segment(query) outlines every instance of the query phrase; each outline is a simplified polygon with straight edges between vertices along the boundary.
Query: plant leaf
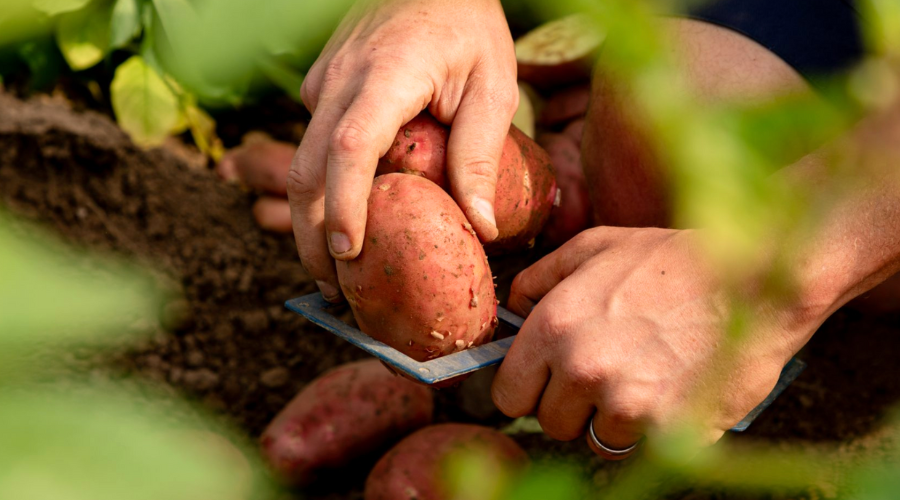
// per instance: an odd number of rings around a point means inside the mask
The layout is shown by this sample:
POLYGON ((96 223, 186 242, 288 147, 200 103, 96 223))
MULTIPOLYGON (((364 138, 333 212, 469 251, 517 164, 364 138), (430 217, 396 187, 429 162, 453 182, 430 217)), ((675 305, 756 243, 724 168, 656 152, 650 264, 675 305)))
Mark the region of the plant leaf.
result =
POLYGON ((91 2, 91 0, 34 0, 32 4, 35 9, 50 16, 55 16, 63 13, 75 11, 81 9, 91 2))
POLYGON ((224 147, 216 132, 216 122, 209 114, 195 104, 190 104, 185 108, 184 113, 188 121, 192 136, 199 150, 209 157, 218 162, 224 154, 224 147))
POLYGON ((156 71, 152 68, 139 56, 133 56, 117 68, 111 86, 111 100, 119 124, 129 134, 136 143, 146 146, 161 144, 164 139, 179 122, 180 111, 179 100, 171 88, 156 71))
POLYGON ((141 27, 141 10, 138 4, 137 0, 116 0, 112 10, 112 16, 110 26, 110 48, 120 48, 126 45, 140 33, 141 27))
POLYGON ((33 235, 40 232, 16 222, 0 212, 0 296, 0 382, 9 380, 9 374, 18 375, 17 369, 34 357, 63 352, 76 345, 97 347, 129 340, 129 326, 155 317, 158 299, 151 285, 131 269, 74 255, 58 242, 33 235))
POLYGON ((305 76, 300 72, 286 64, 272 57, 264 57, 259 62, 259 67, 262 73, 273 83, 285 91, 294 100, 300 102, 300 90, 305 76))
POLYGON ((70 67, 76 71, 85 69, 95 65, 102 60, 109 48, 111 9, 110 4, 91 4, 83 9, 61 15, 57 26, 56 35, 59 47, 70 67))
POLYGON ((266 486, 259 479, 259 465, 228 438, 219 433, 208 430, 191 416, 191 409, 175 401, 145 398, 107 383, 90 386, 68 382, 65 387, 8 389, 0 392, 0 446, 4 451, 0 456, 0 499, 102 500, 183 500, 206 499, 239 500, 251 497, 252 488, 266 486), (173 419, 171 410, 188 418, 173 419))

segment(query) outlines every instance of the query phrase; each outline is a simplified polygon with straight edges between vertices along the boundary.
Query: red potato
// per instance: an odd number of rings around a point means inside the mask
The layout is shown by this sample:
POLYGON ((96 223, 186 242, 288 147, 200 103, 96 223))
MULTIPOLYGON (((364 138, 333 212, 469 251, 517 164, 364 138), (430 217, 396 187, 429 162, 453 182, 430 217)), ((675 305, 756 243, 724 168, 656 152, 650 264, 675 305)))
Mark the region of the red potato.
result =
POLYGON ((433 415, 433 392, 428 388, 392 374, 377 360, 372 359, 340 366, 320 376, 304 388, 271 422, 261 437, 262 454, 278 477, 287 484, 301 486, 311 483, 319 472, 344 466, 353 460, 384 448, 409 433, 430 423, 433 415))
POLYGON ((419 361, 424 361, 479 345, 491 341, 497 322, 497 304, 491 272, 482 245, 456 202, 436 184, 418 176, 394 173, 376 177, 369 197, 365 239, 359 256, 355 260, 337 262, 338 277, 343 292, 362 331, 419 361))
POLYGON ((542 110, 539 121, 541 125, 551 127, 566 123, 576 119, 584 117, 587 111, 591 95, 591 89, 590 84, 581 84, 565 88, 552 94, 547 100, 542 110))
POLYGON ((571 122, 563 129, 562 133, 568 136, 574 140, 579 150, 580 150, 582 141, 583 139, 585 123, 585 119, 577 119, 571 122))
POLYGON ((529 464, 528 456, 511 438, 495 430, 477 425, 451 423, 426 427, 405 438, 380 459, 367 478, 364 496, 365 500, 448 500, 454 497, 450 491, 452 485, 447 484, 444 468, 449 458, 458 453, 475 453, 494 469, 489 476, 494 477, 504 474, 519 472, 529 464))
MULTIPOLYGON (((495 204, 495 217, 499 233, 495 240, 483 246, 489 256, 523 248, 529 245, 545 224, 556 196, 555 171, 548 155, 536 143, 512 125, 504 145, 499 167, 495 204)), ((448 186, 444 174, 446 167, 446 148, 438 145, 439 140, 446 141, 449 130, 424 111, 408 124, 401 127, 393 146, 379 163, 378 172, 405 172, 412 173, 433 181, 446 190, 448 186), (440 158, 435 152, 441 151, 440 158)))
POLYGON ((403 173, 421 176, 443 187, 447 185, 445 176, 446 150, 449 133, 449 129, 435 120, 429 113, 423 112, 406 124, 398 131, 393 145, 380 160, 375 175, 381 175, 391 173, 403 173))
POLYGON ((604 33, 586 15, 574 14, 546 23, 521 37, 515 43, 519 79, 527 82, 542 90, 583 82, 589 80, 595 54, 605 38, 604 33))
POLYGON ((547 133, 539 136, 539 141, 546 149, 557 169, 557 182, 560 194, 559 203, 554 207, 549 220, 542 233, 544 243, 551 247, 558 247, 582 231, 592 226, 592 207, 584 174, 582 169, 580 149, 573 138, 566 134, 547 133))

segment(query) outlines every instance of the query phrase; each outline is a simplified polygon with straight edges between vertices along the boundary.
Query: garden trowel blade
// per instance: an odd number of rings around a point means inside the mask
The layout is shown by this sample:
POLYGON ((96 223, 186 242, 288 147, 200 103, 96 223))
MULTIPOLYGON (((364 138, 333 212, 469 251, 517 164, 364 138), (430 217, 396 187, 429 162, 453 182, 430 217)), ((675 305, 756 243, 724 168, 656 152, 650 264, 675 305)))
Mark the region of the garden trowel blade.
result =
MULTIPOLYGON (((313 323, 340 337, 376 357, 408 377, 425 384, 431 385, 496 364, 501 362, 515 339, 515 335, 424 362, 416 361, 405 354, 372 338, 356 328, 348 325, 335 315, 346 306, 342 304, 332 304, 324 300, 320 293, 313 293, 308 295, 289 300, 284 304, 287 308, 305 317, 313 323)), ((764 410, 796 379, 807 365, 799 359, 791 359, 784 368, 775 387, 763 402, 755 408, 731 430, 737 432, 745 431, 756 417, 764 410)), ((516 331, 522 326, 524 319, 501 307, 497 307, 497 313, 500 323, 516 331)))

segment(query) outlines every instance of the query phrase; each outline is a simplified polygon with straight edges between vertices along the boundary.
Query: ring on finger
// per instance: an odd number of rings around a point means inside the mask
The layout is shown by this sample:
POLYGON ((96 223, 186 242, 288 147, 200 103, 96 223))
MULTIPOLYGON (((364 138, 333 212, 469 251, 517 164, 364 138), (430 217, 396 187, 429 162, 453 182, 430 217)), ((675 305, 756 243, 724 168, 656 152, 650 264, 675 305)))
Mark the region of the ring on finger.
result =
POLYGON ((589 427, 588 436, 593 445, 602 452, 601 455, 608 455, 609 458, 618 459, 624 458, 631 454, 638 448, 642 441, 642 439, 625 448, 620 449, 616 449, 602 443, 597 436, 594 429, 593 420, 590 420, 589 427))

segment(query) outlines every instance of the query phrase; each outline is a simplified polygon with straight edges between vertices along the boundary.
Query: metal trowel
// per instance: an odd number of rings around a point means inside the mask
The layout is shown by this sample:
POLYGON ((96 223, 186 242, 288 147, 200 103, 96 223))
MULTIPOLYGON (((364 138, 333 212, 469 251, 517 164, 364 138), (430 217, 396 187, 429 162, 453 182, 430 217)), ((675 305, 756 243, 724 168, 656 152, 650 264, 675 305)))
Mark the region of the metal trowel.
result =
MULTIPOLYGON (((492 342, 427 361, 420 362, 346 324, 335 315, 346 305, 340 304, 332 304, 324 300, 320 293, 314 293, 289 300, 284 304, 288 309, 305 317, 313 323, 340 337, 390 365, 396 370, 417 381, 431 385, 496 364, 501 362, 515 339, 515 334, 492 342)), ((806 366, 805 362, 794 358, 783 368, 776 386, 769 395, 740 422, 730 430, 737 432, 745 431, 756 417, 766 408, 796 379, 806 366)), ((522 318, 499 306, 496 312, 502 328, 509 328, 517 332, 524 322, 522 318)))

